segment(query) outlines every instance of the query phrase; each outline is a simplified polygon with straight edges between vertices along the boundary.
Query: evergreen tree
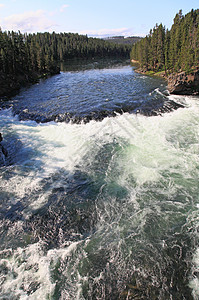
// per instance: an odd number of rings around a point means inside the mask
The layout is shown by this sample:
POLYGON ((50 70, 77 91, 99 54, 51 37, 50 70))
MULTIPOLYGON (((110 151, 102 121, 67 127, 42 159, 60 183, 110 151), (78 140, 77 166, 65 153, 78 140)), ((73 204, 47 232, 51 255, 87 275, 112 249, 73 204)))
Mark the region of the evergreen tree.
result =
POLYGON ((0 75, 1 85, 10 87, 19 81, 19 85, 23 82, 27 82, 37 78, 40 76, 45 76, 49 74, 56 74, 59 70, 59 63, 62 61, 73 58, 91 58, 96 57, 100 58, 119 57, 128 58, 130 55, 131 46, 124 44, 118 44, 95 38, 88 38, 87 36, 83 35, 68 33, 64 33, 56 34, 55 32, 51 33, 23 34, 20 31, 16 32, 2 32, 0 27, 0 75))
POLYGON ((133 45, 131 52, 131 58, 139 61, 142 69, 147 71, 152 70, 155 72, 162 71, 164 70, 166 74, 169 72, 177 72, 183 70, 189 71, 190 69, 199 65, 199 9, 195 10, 192 9, 192 11, 184 16, 181 9, 176 15, 172 26, 170 31, 165 29, 165 28, 162 24, 154 26, 153 30, 150 30, 150 34, 140 41, 133 45))

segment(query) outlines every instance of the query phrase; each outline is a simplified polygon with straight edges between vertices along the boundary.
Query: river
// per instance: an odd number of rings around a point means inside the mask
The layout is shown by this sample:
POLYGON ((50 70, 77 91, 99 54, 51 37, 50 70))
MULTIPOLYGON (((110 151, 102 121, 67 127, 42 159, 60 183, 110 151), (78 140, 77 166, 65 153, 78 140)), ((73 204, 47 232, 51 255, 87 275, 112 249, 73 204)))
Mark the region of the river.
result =
POLYGON ((198 237, 199 221, 199 97, 168 95, 166 83, 163 79, 137 74, 129 64, 118 62, 112 63, 93 61, 88 63, 80 62, 63 66, 61 74, 54 76, 28 88, 24 88, 19 94, 7 102, 1 103, 0 118, 0 130, 3 134, 4 142, 9 154, 0 173, 0 299, 54 299, 108 299, 161 299, 199 299, 199 241, 198 237))

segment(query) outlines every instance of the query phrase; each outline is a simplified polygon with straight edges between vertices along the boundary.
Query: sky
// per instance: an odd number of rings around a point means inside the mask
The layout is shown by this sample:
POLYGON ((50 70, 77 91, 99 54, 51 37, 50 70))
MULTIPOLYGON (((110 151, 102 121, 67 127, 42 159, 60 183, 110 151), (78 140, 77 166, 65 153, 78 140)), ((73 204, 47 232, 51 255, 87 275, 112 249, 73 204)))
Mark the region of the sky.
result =
POLYGON ((5 0, 0 0, 0 26, 3 31, 7 30, 21 31, 22 33, 45 32, 69 32, 82 34, 86 34, 90 37, 99 37, 116 36, 120 35, 125 36, 146 36, 155 25, 162 23, 166 28, 170 29, 176 14, 181 8, 184 15, 193 9, 199 8, 199 0, 168 0, 166 1, 154 0, 90 0, 5 0))

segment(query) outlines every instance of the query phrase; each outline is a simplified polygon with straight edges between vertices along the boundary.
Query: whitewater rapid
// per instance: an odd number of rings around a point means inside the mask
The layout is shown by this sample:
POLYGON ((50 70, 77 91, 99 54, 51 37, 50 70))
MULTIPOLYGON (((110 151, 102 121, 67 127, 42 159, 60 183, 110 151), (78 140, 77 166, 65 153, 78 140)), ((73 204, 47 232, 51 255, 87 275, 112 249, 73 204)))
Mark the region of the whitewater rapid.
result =
MULTIPOLYGON (((19 121, 18 117, 13 115, 11 109, 0 111, 0 125, 9 154, 5 167, 2 167, 0 176, 1 204, 0 299, 104 299, 114 292, 112 286, 124 297, 137 294, 146 298, 143 281, 148 287, 148 295, 158 299, 177 299, 172 287, 176 284, 182 287, 177 278, 178 272, 170 270, 176 266, 183 274, 179 275, 188 278, 187 289, 191 289, 192 299, 199 299, 199 250, 198 246, 199 208, 199 97, 168 96, 173 100, 185 104, 185 107, 159 116, 148 117, 138 114, 125 113, 114 117, 106 117, 101 122, 91 121, 86 124, 57 123, 53 122, 41 124, 34 121, 19 121), (66 238, 64 231, 70 226, 63 227, 61 208, 56 217, 60 222, 60 227, 56 230, 57 241, 53 246, 49 246, 48 234, 54 238, 53 230, 46 221, 45 234, 37 233, 38 228, 32 226, 36 214, 43 216, 40 212, 46 206, 53 211, 53 191, 61 192, 61 201, 70 194, 77 201, 75 222, 85 222, 80 230, 71 230, 66 238), (85 216, 88 206, 89 216, 85 216)), ((180 295, 179 289, 176 295, 180 295)))

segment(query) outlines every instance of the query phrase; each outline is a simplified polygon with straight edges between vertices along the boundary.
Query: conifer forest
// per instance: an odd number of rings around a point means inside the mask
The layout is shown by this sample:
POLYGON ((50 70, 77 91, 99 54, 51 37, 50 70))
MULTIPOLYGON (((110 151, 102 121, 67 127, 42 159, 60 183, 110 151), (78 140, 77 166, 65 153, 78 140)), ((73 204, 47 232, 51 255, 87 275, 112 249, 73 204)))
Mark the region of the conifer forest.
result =
POLYGON ((142 39, 132 47, 131 55, 131 59, 139 61, 142 71, 152 71, 154 72, 165 71, 166 74, 175 72, 184 71, 188 72, 199 64, 199 9, 193 10, 184 16, 181 9, 176 15, 172 26, 170 30, 166 29, 162 24, 155 26, 146 37, 142 39))
POLYGON ((21 32, 0 31, 0 80, 5 87, 0 94, 4 94, 7 90, 7 89, 14 90, 21 86, 22 82, 33 82, 40 76, 52 75, 59 72, 59 63, 74 58, 108 58, 112 57, 129 58, 129 54, 132 46, 123 44, 112 43, 98 38, 90 38, 85 35, 81 35, 72 33, 62 33, 58 34, 54 32, 52 33, 45 32, 45 33, 22 34, 21 32))

